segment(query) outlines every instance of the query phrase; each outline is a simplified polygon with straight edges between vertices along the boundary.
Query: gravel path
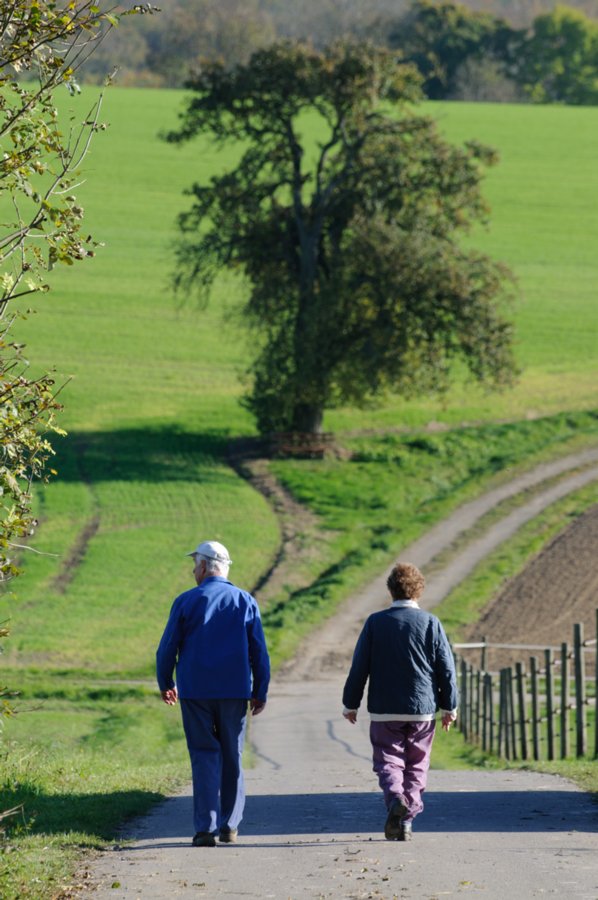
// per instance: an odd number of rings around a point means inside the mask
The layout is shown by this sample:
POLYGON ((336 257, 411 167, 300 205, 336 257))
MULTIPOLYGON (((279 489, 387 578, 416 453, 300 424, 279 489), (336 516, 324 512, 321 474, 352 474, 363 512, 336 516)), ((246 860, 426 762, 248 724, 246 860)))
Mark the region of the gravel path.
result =
MULTIPOLYGON (((247 772, 248 799, 239 844, 198 849, 190 847, 191 807, 189 789, 158 807, 151 815, 134 823, 126 836, 132 841, 105 852, 92 868, 87 898, 121 900, 177 897, 268 898, 283 900, 302 898, 368 898, 420 900, 470 894, 498 900, 551 896, 591 900, 598 899, 598 809, 588 796, 566 780, 534 773, 499 771, 431 771, 424 813, 416 820, 412 843, 385 842, 382 832, 385 811, 371 768, 366 714, 354 728, 340 716, 340 697, 348 658, 364 616, 386 603, 385 576, 355 597, 304 646, 294 662, 274 680, 268 706, 260 717, 252 721, 251 740, 257 757, 255 767, 247 772)), ((537 469, 465 507, 400 555, 423 566, 500 500, 569 469, 598 462, 598 449, 537 469)), ((426 596, 432 606, 479 561, 470 545, 457 561, 431 579, 426 596)), ((542 509, 540 497, 552 497, 554 485, 509 516, 511 531, 542 509)), ((560 481, 562 495, 578 488, 580 475, 588 481, 598 478, 598 467, 560 481)), ((485 535, 482 557, 492 544, 485 535)), ((506 537, 499 527, 495 545, 506 537)))

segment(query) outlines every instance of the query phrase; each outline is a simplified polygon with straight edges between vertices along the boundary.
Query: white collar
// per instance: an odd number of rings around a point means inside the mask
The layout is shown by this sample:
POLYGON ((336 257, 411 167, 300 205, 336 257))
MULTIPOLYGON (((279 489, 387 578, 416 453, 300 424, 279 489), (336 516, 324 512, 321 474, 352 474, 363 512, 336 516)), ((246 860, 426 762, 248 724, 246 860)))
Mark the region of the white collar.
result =
POLYGON ((419 605, 417 601, 410 599, 403 600, 394 600, 392 603, 392 607, 403 608, 414 608, 418 609, 419 605))

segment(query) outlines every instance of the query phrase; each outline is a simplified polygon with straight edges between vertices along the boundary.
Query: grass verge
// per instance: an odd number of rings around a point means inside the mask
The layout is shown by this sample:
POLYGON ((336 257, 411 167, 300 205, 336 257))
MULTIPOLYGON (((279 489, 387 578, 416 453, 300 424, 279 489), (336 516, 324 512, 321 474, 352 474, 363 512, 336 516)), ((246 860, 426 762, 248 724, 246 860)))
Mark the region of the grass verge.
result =
POLYGON ((158 702, 155 691, 148 686, 111 683, 58 672, 21 675, 22 694, 18 704, 19 711, 9 730, 14 737, 1 744, 0 810, 19 809, 17 813, 2 822, 4 832, 0 847, 0 893, 3 900, 44 900, 71 895, 73 872, 86 852, 100 848, 115 835, 126 819, 146 812, 158 800, 168 795, 188 774, 188 759, 178 715, 158 702))

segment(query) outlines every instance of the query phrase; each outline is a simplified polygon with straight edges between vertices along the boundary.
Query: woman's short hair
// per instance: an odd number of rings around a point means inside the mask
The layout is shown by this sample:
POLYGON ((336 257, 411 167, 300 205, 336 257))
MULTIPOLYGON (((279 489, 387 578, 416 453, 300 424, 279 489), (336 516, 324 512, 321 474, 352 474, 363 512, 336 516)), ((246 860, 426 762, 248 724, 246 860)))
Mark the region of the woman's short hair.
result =
POLYGON ((423 575, 416 566, 409 563, 397 563, 393 568, 387 580, 387 586, 393 600, 411 599, 416 600, 422 596, 425 585, 425 579, 423 575))

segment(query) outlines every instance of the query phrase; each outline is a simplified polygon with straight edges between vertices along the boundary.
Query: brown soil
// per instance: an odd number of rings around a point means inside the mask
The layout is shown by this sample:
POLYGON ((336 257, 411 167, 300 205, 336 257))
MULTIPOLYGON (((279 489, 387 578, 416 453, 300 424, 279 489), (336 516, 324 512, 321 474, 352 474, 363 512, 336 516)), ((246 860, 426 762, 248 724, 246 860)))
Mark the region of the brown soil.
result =
POLYGON ((89 544, 99 529, 101 522, 99 515, 94 515, 83 527, 69 552, 62 562, 58 573, 52 581, 50 587, 51 590, 60 594, 65 594, 76 573, 78 568, 86 554, 89 544))
MULTIPOLYGON (((527 564, 524 570, 508 582, 500 593, 486 608, 479 621, 470 628, 466 640, 473 641, 485 636, 489 642, 499 643, 544 645, 559 648, 562 642, 572 645, 574 623, 583 623, 585 641, 596 640, 596 611, 598 607, 598 503, 576 519, 527 564)), ((514 661, 506 651, 492 650, 487 665, 493 669, 514 661)), ((516 658, 525 661, 529 655, 537 655, 538 651, 520 651, 516 658)), ((588 653, 588 658, 594 660, 596 655, 588 653)))

